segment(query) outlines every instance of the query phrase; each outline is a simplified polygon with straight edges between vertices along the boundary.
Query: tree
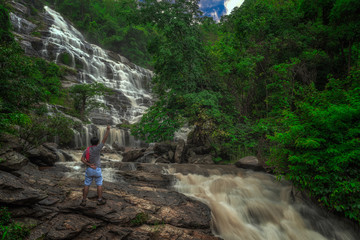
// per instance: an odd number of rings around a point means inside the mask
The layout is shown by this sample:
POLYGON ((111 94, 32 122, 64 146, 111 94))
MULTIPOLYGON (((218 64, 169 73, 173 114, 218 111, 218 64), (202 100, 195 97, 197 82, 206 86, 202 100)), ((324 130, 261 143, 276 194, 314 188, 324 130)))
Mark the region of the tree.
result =
POLYGON ((91 84, 78 84, 71 87, 70 92, 71 95, 74 101, 74 107, 76 111, 80 116, 82 120, 84 120, 88 112, 95 108, 100 107, 106 107, 104 104, 99 102, 96 98, 100 96, 102 96, 106 94, 111 94, 113 90, 110 89, 104 86, 103 84, 99 83, 93 83, 91 84))
MULTIPOLYGON (((330 18, 330 22, 333 27, 332 34, 337 37, 340 43, 342 57, 347 64, 347 72, 349 73, 351 69, 353 58, 353 47, 355 44, 360 42, 360 2, 356 0, 336 0, 331 11, 330 18), (347 50, 347 53, 344 51, 347 50)), ((354 57, 359 57, 358 52, 354 57)))
POLYGON ((337 79, 331 78, 324 91, 318 91, 312 85, 306 90, 304 99, 297 101, 293 111, 284 111, 278 130, 269 138, 276 144, 271 149, 272 154, 268 163, 279 174, 292 181, 297 188, 305 190, 322 205, 330 210, 339 212, 360 223, 360 149, 360 90, 360 70, 355 70, 347 77, 343 79, 337 79))

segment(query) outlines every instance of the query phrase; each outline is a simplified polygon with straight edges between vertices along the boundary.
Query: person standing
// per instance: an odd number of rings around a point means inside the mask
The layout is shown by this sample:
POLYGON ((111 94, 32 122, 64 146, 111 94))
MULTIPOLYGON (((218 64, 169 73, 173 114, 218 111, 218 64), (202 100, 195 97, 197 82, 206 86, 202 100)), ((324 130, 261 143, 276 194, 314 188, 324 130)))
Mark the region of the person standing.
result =
POLYGON ((98 196, 97 205, 102 205, 106 203, 106 200, 102 196, 102 188, 103 180, 102 176, 101 167, 100 153, 109 135, 110 131, 110 126, 107 126, 106 132, 101 143, 99 145, 99 141, 98 137, 94 137, 90 139, 91 145, 84 152, 80 160, 86 165, 87 165, 85 173, 85 177, 83 193, 83 197, 82 201, 80 205, 82 206, 86 206, 86 201, 90 185, 94 179, 97 186, 97 192, 98 196))

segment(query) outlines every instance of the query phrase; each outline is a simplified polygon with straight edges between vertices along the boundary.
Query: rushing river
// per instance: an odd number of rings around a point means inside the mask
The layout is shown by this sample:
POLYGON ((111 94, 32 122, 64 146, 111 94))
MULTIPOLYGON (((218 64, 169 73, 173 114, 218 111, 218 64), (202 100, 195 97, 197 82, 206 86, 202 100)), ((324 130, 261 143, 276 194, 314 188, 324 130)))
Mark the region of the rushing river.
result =
POLYGON ((314 206, 309 206, 298 197, 291 194, 291 186, 287 181, 278 182, 272 175, 263 173, 243 170, 239 169, 238 174, 212 175, 206 177, 200 175, 190 174, 184 175, 180 173, 175 174, 178 179, 175 185, 176 190, 186 195, 197 199, 205 203, 212 209, 213 232, 226 240, 322 240, 327 239, 340 240, 356 240, 360 238, 354 232, 352 224, 348 223, 346 224, 332 217, 328 216, 314 206))
MULTIPOLYGON (((277 181, 274 176, 266 173, 242 169, 231 166, 175 164, 160 164, 121 162, 121 155, 105 153, 102 158, 103 176, 106 181, 117 183, 124 180, 119 170, 124 172, 135 171, 145 171, 157 174, 174 176, 173 186, 167 186, 177 191, 205 203, 210 207, 212 214, 212 229, 214 234, 226 240, 355 240, 359 239, 359 230, 354 230, 354 225, 347 221, 328 214, 314 205, 303 200, 299 192, 292 194, 292 185, 286 181, 277 181)), ((57 165, 63 165, 67 167, 67 177, 83 179, 84 165, 80 163, 81 151, 67 152, 74 157, 74 162, 58 162, 57 165)))

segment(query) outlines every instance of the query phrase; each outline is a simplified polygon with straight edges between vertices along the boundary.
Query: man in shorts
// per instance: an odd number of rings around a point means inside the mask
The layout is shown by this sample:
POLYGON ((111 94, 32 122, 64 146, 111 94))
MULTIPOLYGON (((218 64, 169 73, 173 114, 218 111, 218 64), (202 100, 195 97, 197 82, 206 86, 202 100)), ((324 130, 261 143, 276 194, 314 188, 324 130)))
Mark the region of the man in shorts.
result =
POLYGON ((83 197, 82 201, 80 205, 82 206, 86 206, 86 201, 89 189, 92 182, 94 179, 97 186, 97 192, 98 196, 97 205, 102 205, 106 203, 105 199, 102 198, 102 186, 103 180, 102 176, 101 169, 100 153, 109 135, 110 131, 110 126, 107 126, 106 132, 101 143, 99 145, 99 139, 96 137, 91 138, 90 142, 92 146, 88 147, 84 152, 81 158, 82 162, 87 165, 85 173, 85 179, 83 193, 83 197))

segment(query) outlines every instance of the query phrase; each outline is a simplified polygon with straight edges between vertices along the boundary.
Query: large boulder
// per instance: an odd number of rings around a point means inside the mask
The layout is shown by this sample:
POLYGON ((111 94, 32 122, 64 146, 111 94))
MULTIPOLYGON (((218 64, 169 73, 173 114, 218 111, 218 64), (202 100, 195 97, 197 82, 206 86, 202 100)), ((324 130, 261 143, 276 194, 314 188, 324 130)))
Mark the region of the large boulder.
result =
POLYGON ((31 187, 25 182, 19 178, 11 174, 6 172, 0 171, 0 203, 15 205, 31 205, 40 201, 46 198, 48 196, 41 190, 35 189, 31 187))
POLYGON ((0 170, 6 171, 10 172, 19 170, 20 169, 27 164, 29 160, 26 157, 19 153, 14 151, 9 151, 4 154, 0 156, 0 170))
POLYGON ((207 155, 193 155, 188 158, 188 163, 195 164, 214 164, 213 159, 212 161, 212 156, 209 154, 205 154, 207 155))
POLYGON ((123 152, 125 151, 125 147, 118 142, 116 141, 114 142, 113 142, 112 146, 114 150, 118 151, 123 152))
POLYGON ((176 149, 176 143, 160 142, 162 143, 156 143, 154 147, 154 152, 158 155, 160 156, 161 155, 165 153, 167 153, 171 151, 175 151, 176 149))
POLYGON ((175 163, 179 163, 179 164, 183 162, 184 160, 185 141, 181 139, 178 143, 176 147, 174 158, 175 163))
POLYGON ((122 161, 125 162, 133 162, 142 157, 143 156, 144 156, 146 149, 144 148, 140 148, 142 149, 134 149, 126 151, 123 155, 123 157, 122 161))
POLYGON ((60 152, 64 157, 66 162, 72 162, 76 160, 74 159, 73 156, 66 152, 62 150, 59 150, 60 152))
POLYGON ((39 166, 53 166, 58 159, 57 155, 53 152, 47 148, 41 145, 28 151, 27 152, 28 157, 31 162, 39 166))
POLYGON ((236 166, 240 168, 251 169, 257 171, 265 171, 260 161, 254 156, 249 156, 242 158, 235 163, 236 166))

